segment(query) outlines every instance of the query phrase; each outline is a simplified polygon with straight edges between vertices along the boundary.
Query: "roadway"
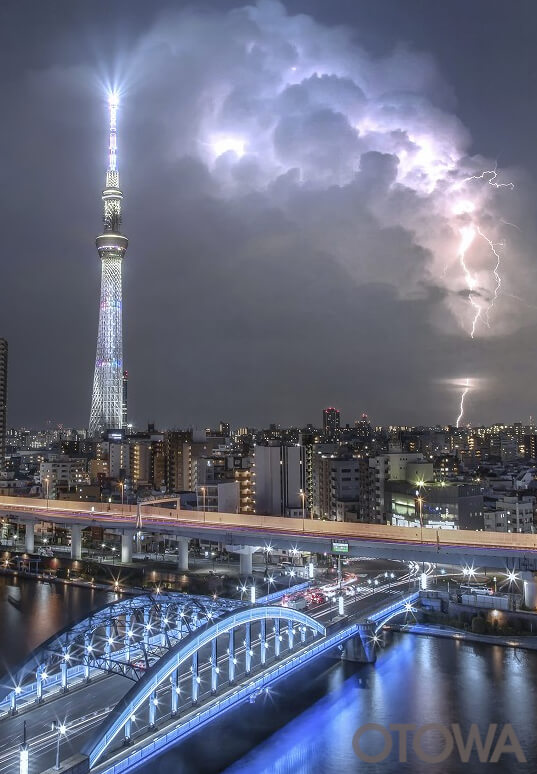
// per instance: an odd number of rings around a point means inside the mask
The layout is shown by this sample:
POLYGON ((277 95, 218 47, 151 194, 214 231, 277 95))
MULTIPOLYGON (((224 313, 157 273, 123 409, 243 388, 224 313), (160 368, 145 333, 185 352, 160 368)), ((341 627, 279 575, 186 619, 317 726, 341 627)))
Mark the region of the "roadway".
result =
MULTIPOLYGON (((67 733, 61 739, 60 757, 62 761, 80 751, 93 734, 98 726, 132 685, 132 681, 122 676, 106 674, 86 685, 81 683, 66 694, 59 692, 39 706, 34 704, 25 708, 15 716, 4 716, 0 721, 0 774, 17 774, 19 745, 22 738, 23 721, 25 721, 30 749, 30 773, 34 774, 55 765, 57 732, 52 730, 52 722, 66 723, 67 733)), ((375 590, 368 586, 357 586, 355 596, 345 598, 345 617, 357 614, 363 617, 402 591, 406 591, 412 579, 408 573, 386 587, 375 590)), ((210 646, 199 654, 200 691, 198 709, 201 703, 215 699, 210 692, 210 646)), ((327 626, 336 621, 341 624, 343 619, 337 615, 337 605, 332 599, 304 611, 327 626)), ((221 690, 227 684, 227 640, 225 635, 218 644, 218 660, 222 675, 226 676, 221 682, 221 690)), ((184 704, 183 714, 188 712, 192 679, 190 673, 185 673, 180 678, 181 695, 189 698, 184 704)), ((237 660, 237 677, 245 673, 245 646, 238 643, 235 652, 237 660)), ((165 708, 171 707, 170 685, 159 689, 157 696, 160 705, 165 708)), ((148 733, 147 717, 139 717, 133 723, 133 735, 142 732, 148 733)), ((259 649, 254 647, 252 670, 260 666, 259 649)), ((267 643, 274 648, 274 633, 267 630, 267 643)), ((160 721, 170 721, 169 712, 165 712, 160 721)), ((260 632, 252 628, 252 643, 260 632)))
MULTIPOLYGON (((176 510, 142 504, 140 511, 145 531, 174 536, 210 540, 230 546, 274 547, 288 549, 293 547, 316 553, 331 552, 333 540, 348 542, 348 555, 356 557, 439 562, 454 565, 476 564, 480 566, 526 570, 537 570, 537 535, 402 527, 279 517, 176 510)), ((111 505, 106 509, 100 504, 79 503, 68 501, 49 501, 30 498, 0 497, 0 515, 26 521, 47 521, 68 527, 74 524, 84 527, 98 526, 113 530, 125 531, 135 530, 139 509, 129 505, 111 505)))

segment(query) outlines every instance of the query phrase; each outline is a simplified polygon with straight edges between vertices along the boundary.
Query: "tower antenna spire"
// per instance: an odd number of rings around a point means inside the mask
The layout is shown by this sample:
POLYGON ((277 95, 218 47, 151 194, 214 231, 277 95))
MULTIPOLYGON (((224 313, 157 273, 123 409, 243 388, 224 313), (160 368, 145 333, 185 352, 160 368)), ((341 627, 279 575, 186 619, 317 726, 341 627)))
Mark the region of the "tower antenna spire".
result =
POLYGON ((122 264, 128 245, 128 240, 121 232, 121 204, 123 196, 119 183, 119 172, 117 168, 117 116, 119 101, 117 93, 113 91, 108 98, 109 116, 109 145, 105 187, 102 193, 103 207, 103 233, 95 240, 101 263, 101 292, 96 355, 89 429, 90 437, 98 437, 106 430, 123 428, 123 363, 122 340, 122 264))

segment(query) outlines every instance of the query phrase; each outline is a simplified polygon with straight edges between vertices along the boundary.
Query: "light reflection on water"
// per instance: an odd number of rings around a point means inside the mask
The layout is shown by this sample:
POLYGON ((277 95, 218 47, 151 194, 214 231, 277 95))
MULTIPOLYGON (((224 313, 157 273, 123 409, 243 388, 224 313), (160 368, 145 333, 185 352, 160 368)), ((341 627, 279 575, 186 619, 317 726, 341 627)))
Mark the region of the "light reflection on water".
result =
MULTIPOLYGON (((307 774, 318 771, 322 774, 400 774, 471 774, 482 771, 497 774, 537 771, 537 653, 430 638, 396 635, 392 643, 380 653, 376 665, 353 665, 323 658, 278 684, 271 696, 259 698, 254 705, 245 703, 140 770, 153 774, 307 774), (463 730, 475 721, 483 733, 491 722, 512 724, 529 762, 525 765, 517 764, 513 755, 503 756, 498 764, 461 763, 456 755, 436 766, 418 761, 410 750, 408 763, 397 763, 395 751, 383 763, 369 764, 359 761, 352 748, 352 738, 358 728, 367 723, 414 723, 418 725, 431 722, 460 724, 463 730)), ((0 577, 0 613, 1 619, 0 656, 3 669, 13 666, 41 642, 64 625, 115 598, 112 593, 67 586, 42 584, 0 577)), ((371 753, 378 752, 378 743, 368 746, 367 736, 362 738, 363 749, 371 753)))

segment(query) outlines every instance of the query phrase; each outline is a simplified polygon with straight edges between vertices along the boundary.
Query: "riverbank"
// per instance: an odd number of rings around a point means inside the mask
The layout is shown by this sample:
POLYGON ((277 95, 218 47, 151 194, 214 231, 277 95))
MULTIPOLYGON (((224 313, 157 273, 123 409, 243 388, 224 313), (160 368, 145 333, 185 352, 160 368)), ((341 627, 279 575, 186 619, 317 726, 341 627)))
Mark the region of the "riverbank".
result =
POLYGON ((81 587, 90 590, 101 590, 121 594, 138 595, 148 591, 147 589, 131 587, 117 586, 114 584, 96 583, 82 579, 74 579, 60 578, 44 573, 34 573, 19 571, 8 568, 0 567, 0 575, 28 580, 40 581, 44 583, 56 584, 64 586, 68 586, 81 587))
POLYGON ((386 629, 403 633, 408 633, 421 636, 430 636, 468 642, 493 645, 516 648, 527 650, 537 651, 537 636, 531 635, 518 636, 508 635, 498 635, 480 634, 467 631, 463 631, 450 627, 440 625, 422 624, 417 623, 415 624, 392 624, 386 627, 386 629))

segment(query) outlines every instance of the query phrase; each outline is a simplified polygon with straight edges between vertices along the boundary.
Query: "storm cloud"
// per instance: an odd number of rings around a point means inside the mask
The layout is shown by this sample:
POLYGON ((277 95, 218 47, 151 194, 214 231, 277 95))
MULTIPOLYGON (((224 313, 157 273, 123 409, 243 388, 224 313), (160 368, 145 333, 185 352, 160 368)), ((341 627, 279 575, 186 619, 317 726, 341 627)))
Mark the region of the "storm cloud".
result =
MULTIPOLYGON (((12 358, 21 367, 21 345, 31 376, 15 399, 21 423, 23 400, 35 406, 28 421, 44 420, 47 404, 54 420, 83 425, 87 421, 98 298, 98 259, 91 245, 99 224, 99 189, 104 178, 106 85, 120 88, 119 165, 125 197, 124 231, 131 241, 125 264, 125 363, 131 378, 131 419, 168 426, 231 420, 235 424, 315 422, 324 403, 340 405, 349 422, 364 409, 378 422, 451 421, 458 401, 440 385, 465 377, 494 381, 495 358, 531 342, 536 322, 533 245, 536 237, 528 203, 533 185, 521 168, 497 169, 496 160, 475 155, 469 132, 457 117, 453 92, 430 56, 400 44, 380 57, 364 50, 351 26, 326 26, 310 16, 292 14, 276 0, 260 0, 257 4, 229 10, 167 10, 124 52, 107 84, 90 65, 54 66, 27 73, 21 96, 12 94, 12 109, 33 118, 10 126, 15 147, 24 149, 23 164, 6 169, 3 183, 16 191, 7 208, 8 217, 24 237, 23 249, 14 239, 9 250, 19 258, 7 271, 20 305, 8 327, 17 348, 12 358), (48 216, 34 229, 30 212, 38 208, 48 216)), ((512 396, 524 403, 523 387, 517 384, 512 396)))

